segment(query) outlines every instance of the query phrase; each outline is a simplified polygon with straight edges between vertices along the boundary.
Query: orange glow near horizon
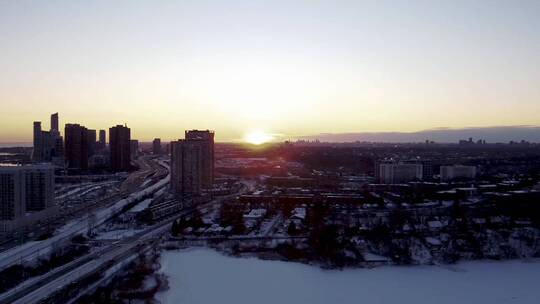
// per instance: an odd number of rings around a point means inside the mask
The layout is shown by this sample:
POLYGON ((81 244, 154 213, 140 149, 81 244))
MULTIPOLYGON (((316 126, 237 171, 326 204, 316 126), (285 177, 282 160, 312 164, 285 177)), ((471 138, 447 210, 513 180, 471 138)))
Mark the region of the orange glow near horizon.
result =
POLYGON ((248 143, 256 145, 260 145, 266 143, 267 143, 274 139, 274 136, 268 133, 258 130, 251 132, 245 136, 244 140, 248 143))
POLYGON ((37 2, 27 6, 24 1, 0 1, 1 38, 0 62, 0 142, 32 142, 32 121, 42 121, 43 129, 48 130, 50 113, 59 112, 62 134, 65 123, 78 123, 96 131, 127 122, 132 138, 147 142, 159 136, 163 141, 180 139, 187 129, 216 130, 216 141, 246 142, 246 134, 258 127, 269 134, 251 134, 249 142, 258 143, 329 133, 382 132, 414 132, 442 127, 459 129, 468 127, 540 125, 540 62, 538 54, 540 47, 540 0, 515 5, 477 1, 455 4, 420 1, 349 1, 337 3, 330 1, 260 1, 233 0, 220 2, 194 1, 167 1, 157 4, 149 1, 123 2, 65 1, 37 2), (506 22, 500 22, 502 11, 506 22))

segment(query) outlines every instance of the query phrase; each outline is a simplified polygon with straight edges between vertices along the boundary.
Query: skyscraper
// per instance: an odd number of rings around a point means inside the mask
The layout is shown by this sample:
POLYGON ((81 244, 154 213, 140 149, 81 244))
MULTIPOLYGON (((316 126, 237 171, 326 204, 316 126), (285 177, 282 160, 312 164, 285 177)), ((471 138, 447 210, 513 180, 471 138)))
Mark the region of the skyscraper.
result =
POLYGON ((158 155, 162 153, 161 140, 160 138, 155 138, 152 143, 152 152, 154 155, 158 155))
POLYGON ((63 153, 64 151, 62 138, 58 129, 58 113, 56 113, 51 115, 51 127, 49 131, 42 130, 41 122, 38 121, 34 122, 33 129, 33 147, 32 160, 35 162, 52 162, 56 165, 63 166, 63 153))
POLYGON ((51 124, 50 128, 51 132, 53 132, 59 134, 60 130, 59 129, 59 117, 58 113, 55 113, 51 115, 51 124))
POLYGON ((106 147, 106 131, 104 130, 99 130, 99 148, 101 149, 105 149, 106 147))
POLYGON ((203 168, 202 157, 202 151, 200 143, 196 141, 180 140, 171 142, 171 190, 175 193, 181 196, 190 195, 197 195, 201 193, 203 168))
POLYGON ((111 166, 111 170, 116 172, 121 171, 126 171, 131 168, 130 161, 131 157, 130 148, 130 130, 127 126, 117 125, 109 129, 110 162, 111 166))
POLYGON ((131 159, 136 159, 138 157, 139 147, 139 141, 137 140, 130 140, 130 147, 131 159))
POLYGON ((61 136, 56 136, 54 139, 54 149, 52 157, 52 161, 54 165, 59 167, 63 167, 65 166, 64 153, 64 146, 63 137, 61 136))
POLYGON ((32 159, 34 162, 38 162, 42 160, 42 136, 41 122, 36 120, 33 124, 33 146, 32 159))
POLYGON ((207 130, 190 130, 185 132, 185 140, 197 144, 201 147, 202 161, 202 188, 211 188, 213 184, 214 178, 214 132, 207 130))
POLYGON ((41 143, 39 148, 40 160, 42 162, 51 162, 53 156, 55 152, 54 150, 56 141, 55 140, 58 136, 57 137, 57 133, 53 133, 52 131, 43 131, 42 129, 41 134, 41 143))
POLYGON ((86 130, 87 134, 87 138, 88 152, 88 157, 90 157, 95 154, 96 146, 96 130, 88 129, 86 130))
POLYGON ((65 156, 67 167, 68 169, 79 170, 84 170, 88 169, 88 148, 87 129, 83 126, 78 125, 80 124, 65 124, 65 156))

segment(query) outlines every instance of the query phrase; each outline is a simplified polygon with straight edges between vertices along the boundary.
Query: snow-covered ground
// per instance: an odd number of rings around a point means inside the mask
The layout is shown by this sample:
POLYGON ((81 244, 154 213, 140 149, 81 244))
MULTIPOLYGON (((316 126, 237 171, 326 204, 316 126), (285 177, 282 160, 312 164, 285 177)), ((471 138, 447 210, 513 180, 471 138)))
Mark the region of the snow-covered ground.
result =
MULTIPOLYGON (((52 246, 68 239, 79 233, 86 233, 88 226, 88 222, 90 219, 88 216, 70 221, 56 231, 54 236, 43 241, 38 241, 15 247, 4 252, 0 253, 0 269, 18 262, 33 260, 49 252, 52 246)), ((101 224, 122 209, 123 207, 159 190, 170 182, 170 175, 167 176, 153 185, 137 192, 131 194, 126 198, 120 200, 108 207, 100 209, 94 213, 94 223, 96 226, 101 224)))
POLYGON ((131 212, 139 212, 144 210, 149 207, 149 206, 152 202, 153 199, 151 198, 147 199, 146 199, 141 202, 137 204, 128 211, 131 212))
POLYGON ((99 235, 95 237, 95 239, 102 240, 117 240, 125 238, 131 237, 145 230, 143 229, 121 229, 119 230, 115 230, 99 233, 99 235))
POLYGON ((193 249, 185 251, 164 251, 161 258, 162 271, 168 276, 170 289, 156 296, 163 303, 228 303, 245 304, 257 303, 261 304, 290 303, 300 304, 347 303, 402 303, 406 304, 503 303, 537 303, 540 298, 540 289, 537 282, 540 271, 540 263, 515 261, 495 262, 483 261, 462 263, 452 266, 422 266, 404 267, 390 266, 371 269, 323 270, 317 267, 287 262, 228 257, 209 249, 193 249))

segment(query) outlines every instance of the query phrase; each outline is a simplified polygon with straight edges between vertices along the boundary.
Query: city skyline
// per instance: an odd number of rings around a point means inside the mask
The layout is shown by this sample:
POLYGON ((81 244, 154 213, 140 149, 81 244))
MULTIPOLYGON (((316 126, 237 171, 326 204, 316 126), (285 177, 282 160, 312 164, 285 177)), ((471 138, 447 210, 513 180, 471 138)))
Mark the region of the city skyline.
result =
POLYGON ((50 113, 61 112, 61 124, 78 123, 97 130, 125 122, 132 128, 134 137, 144 142, 160 136, 165 142, 181 138, 184 129, 215 129, 217 141, 238 141, 258 130, 279 140, 325 133, 376 132, 413 132, 441 127, 457 128, 495 126, 540 125, 540 71, 540 21, 536 17, 540 4, 535 1, 521 1, 517 4, 504 1, 412 2, 366 1, 271 3, 235 1, 225 3, 187 2, 166 3, 132 2, 104 3, 32 3, 16 1, 0 3, 0 35, 5 43, 0 51, 0 98, 3 107, 0 117, 0 142, 32 142, 31 122, 50 113))
POLYGON ((54 303, 153 303, 318 304, 395 303, 416 304, 493 303, 536 304, 540 296, 537 286, 540 264, 540 0, 176 0, 56 1, 13 0, 0 2, 0 238, 0 303, 27 304, 54 303))

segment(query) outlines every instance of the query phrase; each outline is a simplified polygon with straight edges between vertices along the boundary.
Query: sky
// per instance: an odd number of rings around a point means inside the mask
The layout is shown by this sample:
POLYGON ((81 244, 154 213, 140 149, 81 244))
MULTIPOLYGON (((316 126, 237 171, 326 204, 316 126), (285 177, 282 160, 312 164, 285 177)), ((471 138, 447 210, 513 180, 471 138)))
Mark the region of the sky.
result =
POLYGON ((255 1, 18 1, 0 1, 0 142, 31 141, 33 120, 41 120, 48 129, 50 113, 59 112, 61 123, 80 123, 93 130, 126 123, 132 130, 132 137, 145 141, 158 136, 165 140, 181 138, 185 129, 214 129, 218 140, 236 140, 257 129, 283 138, 322 133, 399 131, 408 132, 442 127, 453 128, 492 126, 540 125, 540 1, 444 1, 434 0, 412 1, 255 1))

